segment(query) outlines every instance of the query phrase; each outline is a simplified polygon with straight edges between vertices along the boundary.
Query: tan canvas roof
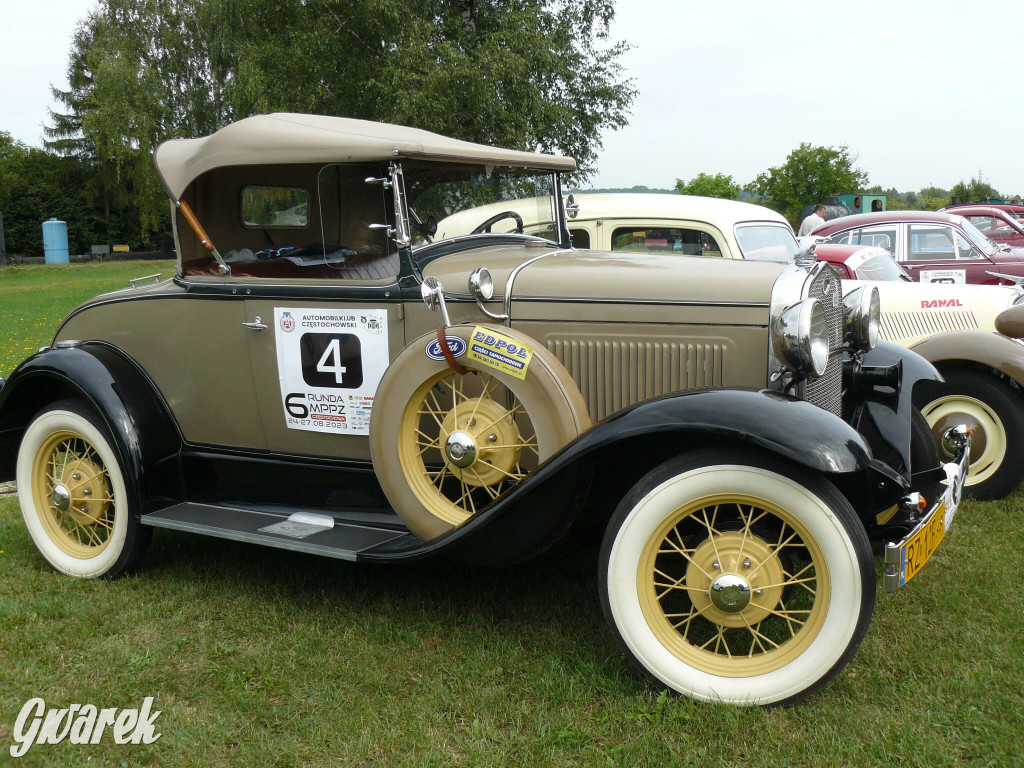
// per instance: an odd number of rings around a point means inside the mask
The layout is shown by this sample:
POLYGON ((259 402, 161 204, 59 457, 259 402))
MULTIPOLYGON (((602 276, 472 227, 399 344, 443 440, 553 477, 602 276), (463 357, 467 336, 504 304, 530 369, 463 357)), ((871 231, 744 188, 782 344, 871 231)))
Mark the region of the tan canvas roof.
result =
POLYGON ((444 161, 465 161, 565 171, 575 170, 576 164, 572 158, 502 149, 456 140, 423 130, 377 122, 336 117, 286 113, 276 113, 245 118, 203 138, 170 140, 160 145, 154 155, 156 167, 171 195, 177 201, 192 181, 209 170, 222 166, 334 162, 366 162, 405 157, 444 161))

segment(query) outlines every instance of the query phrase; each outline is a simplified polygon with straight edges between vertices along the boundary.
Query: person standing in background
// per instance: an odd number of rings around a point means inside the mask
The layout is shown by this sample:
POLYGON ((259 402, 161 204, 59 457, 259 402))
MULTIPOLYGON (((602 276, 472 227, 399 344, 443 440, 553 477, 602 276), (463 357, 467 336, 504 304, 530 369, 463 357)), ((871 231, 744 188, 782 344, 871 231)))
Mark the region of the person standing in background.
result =
POLYGON ((814 211, 804 219, 799 228, 798 237, 802 237, 811 234, 814 230, 823 225, 825 221, 824 217, 826 210, 825 206, 820 204, 815 206, 814 211))

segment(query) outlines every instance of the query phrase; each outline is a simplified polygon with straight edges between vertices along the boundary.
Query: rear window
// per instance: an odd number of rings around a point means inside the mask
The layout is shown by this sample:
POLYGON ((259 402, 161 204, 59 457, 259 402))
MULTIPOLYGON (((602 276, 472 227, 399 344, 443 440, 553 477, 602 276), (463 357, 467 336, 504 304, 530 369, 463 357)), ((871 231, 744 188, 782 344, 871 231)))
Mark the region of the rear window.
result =
POLYGON ((273 228, 307 227, 309 212, 308 192, 304 189, 295 188, 247 186, 243 188, 241 209, 243 224, 248 227, 273 228))

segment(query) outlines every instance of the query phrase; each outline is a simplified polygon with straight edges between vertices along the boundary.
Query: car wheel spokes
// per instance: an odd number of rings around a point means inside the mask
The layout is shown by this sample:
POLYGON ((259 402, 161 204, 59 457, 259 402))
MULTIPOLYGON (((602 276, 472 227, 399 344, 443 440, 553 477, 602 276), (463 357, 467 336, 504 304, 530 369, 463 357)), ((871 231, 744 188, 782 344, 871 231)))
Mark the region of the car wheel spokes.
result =
POLYGON ((702 500, 675 512, 648 540, 641 560, 639 585, 644 613, 664 646, 688 663, 713 673, 731 676, 748 673, 750 665, 769 670, 790 662, 811 639, 827 608, 827 571, 817 547, 794 526, 791 514, 752 499, 734 496, 702 500))
POLYGON ((404 437, 414 441, 416 458, 429 485, 426 491, 434 496, 429 505, 444 519, 457 524, 473 515, 525 478, 540 461, 536 432, 523 405, 512 391, 494 377, 484 372, 473 370, 463 374, 448 370, 422 387, 410 433, 404 437))
POLYGON ((102 459, 94 447, 80 435, 65 432, 53 435, 41 446, 36 459, 35 485, 39 516, 54 542, 67 553, 77 557, 89 557, 106 547, 114 528, 114 501, 109 475, 102 459))

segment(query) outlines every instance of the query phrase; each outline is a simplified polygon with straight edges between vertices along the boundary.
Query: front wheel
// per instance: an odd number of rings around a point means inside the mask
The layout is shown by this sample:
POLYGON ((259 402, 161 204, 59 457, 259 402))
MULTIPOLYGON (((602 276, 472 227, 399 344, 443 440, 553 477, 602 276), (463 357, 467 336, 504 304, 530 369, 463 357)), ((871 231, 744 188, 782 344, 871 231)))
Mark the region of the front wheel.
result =
POLYGON ((105 428, 88 408, 79 401, 66 400, 56 403, 40 412, 26 428, 18 454, 16 471, 19 500, 24 521, 37 549, 57 571, 80 578, 116 577, 132 567, 145 552, 152 530, 141 525, 130 502, 120 461, 105 428))
POLYGON ((646 475, 623 499, 610 521, 602 546, 599 584, 606 618, 628 656, 641 670, 669 689, 703 700, 741 704, 775 704, 796 700, 825 684, 841 670, 859 647, 871 618, 875 597, 875 573, 866 531, 848 502, 835 488, 820 477, 780 462, 744 453, 706 452, 673 458, 646 475))
MULTIPOLYGON (((1024 464, 1019 460, 1024 445, 1024 402, 1018 394, 994 374, 972 369, 955 369, 943 370, 945 383, 922 382, 915 390, 915 400, 931 428, 936 443, 941 445, 942 434, 950 427, 965 423, 971 430, 969 472, 964 489, 965 495, 982 500, 999 499, 1011 493, 1024 479, 1024 464)), ((953 455, 941 455, 941 461, 954 461, 953 455)))

